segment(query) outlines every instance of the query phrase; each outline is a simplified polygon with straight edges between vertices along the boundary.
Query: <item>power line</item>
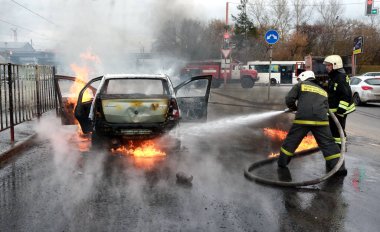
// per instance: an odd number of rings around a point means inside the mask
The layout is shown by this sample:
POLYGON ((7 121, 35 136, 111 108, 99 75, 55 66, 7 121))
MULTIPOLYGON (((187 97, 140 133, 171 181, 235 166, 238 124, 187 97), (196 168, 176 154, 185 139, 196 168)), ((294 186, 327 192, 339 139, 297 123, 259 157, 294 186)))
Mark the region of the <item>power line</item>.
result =
MULTIPOLYGON (((337 5, 364 5, 363 2, 353 2, 351 3, 337 3, 337 5)), ((306 4, 302 6, 317 6, 328 5, 332 5, 327 3, 325 4, 306 4)), ((249 2, 247 2, 251 5, 257 5, 257 4, 249 2)), ((379 3, 380 1, 373 1, 374 3, 378 2, 379 3)), ((294 4, 288 3, 289 4, 293 5, 294 4)), ((237 4, 241 4, 239 3, 234 3, 237 4)), ((273 6, 275 5, 269 4, 273 6)), ((282 5, 278 5, 276 6, 280 6, 282 5)))
POLYGON ((50 20, 46 18, 35 12, 23 5, 19 3, 14 0, 10 0, 13 2, 23 8, 34 14, 48 22, 56 26, 59 26, 50 20))
POLYGON ((38 33, 30 29, 14 24, 4 20, 0 18, 0 21, 4 23, 8 24, 21 29, 31 32, 41 37, 49 38, 49 37, 38 33))
POLYGON ((19 26, 17 25, 9 22, 2 19, 0 19, 0 21, 4 22, 5 23, 16 27, 22 29, 35 33, 37 33, 32 30, 21 26, 19 26))

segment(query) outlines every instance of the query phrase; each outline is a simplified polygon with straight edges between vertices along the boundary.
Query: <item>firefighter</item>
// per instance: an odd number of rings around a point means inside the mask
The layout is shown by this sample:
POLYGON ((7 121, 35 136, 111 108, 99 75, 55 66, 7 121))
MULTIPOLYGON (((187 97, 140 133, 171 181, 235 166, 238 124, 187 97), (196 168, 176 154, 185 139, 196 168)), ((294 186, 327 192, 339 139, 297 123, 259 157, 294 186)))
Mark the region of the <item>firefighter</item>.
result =
MULTIPOLYGON (((329 171, 336 165, 341 155, 339 147, 335 142, 333 138, 329 127, 328 110, 328 103, 327 92, 319 86, 318 82, 315 78, 314 72, 310 71, 304 71, 298 77, 298 83, 294 85, 287 95, 286 98, 286 104, 290 111, 296 111, 295 119, 294 119, 293 124, 286 138, 281 147, 280 154, 278 161, 278 166, 281 168, 286 168, 294 153, 304 137, 311 131, 318 144, 319 147, 322 152, 326 162, 326 170, 329 171)), ((336 174, 341 175, 346 175, 347 171, 343 164, 336 174)))
MULTIPOLYGON (((343 68, 343 63, 341 57, 338 55, 330 55, 325 58, 323 63, 324 63, 329 76, 327 92, 328 92, 328 101, 330 110, 335 113, 335 115, 340 123, 340 124, 343 129, 345 138, 346 140, 346 134, 345 130, 346 122, 347 115, 355 110, 355 105, 353 101, 352 92, 349 83, 350 79, 346 74, 343 68)), ((338 128, 331 117, 329 117, 331 131, 336 143, 341 147, 341 140, 338 128)))

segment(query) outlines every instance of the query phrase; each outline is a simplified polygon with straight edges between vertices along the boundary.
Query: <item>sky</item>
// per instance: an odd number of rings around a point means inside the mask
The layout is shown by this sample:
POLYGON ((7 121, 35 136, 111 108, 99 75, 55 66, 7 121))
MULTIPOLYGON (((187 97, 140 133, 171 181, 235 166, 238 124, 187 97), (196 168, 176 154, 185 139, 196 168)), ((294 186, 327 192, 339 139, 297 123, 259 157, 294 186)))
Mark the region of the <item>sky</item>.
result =
MULTIPOLYGON (((15 30, 17 30, 17 41, 32 41, 35 48, 40 49, 54 49, 57 43, 65 43, 75 37, 85 43, 103 37, 123 36, 127 40, 131 40, 132 34, 134 38, 131 45, 137 51, 142 49, 149 50, 150 41, 145 38, 151 37, 155 30, 167 19, 176 19, 180 17, 190 17, 207 22, 211 19, 225 20, 226 1, 222 0, 155 0, 141 0, 137 1, 117 0, 34 0, 0 0, 0 41, 14 41, 15 30), (92 35, 90 39, 85 35, 92 35)), ((346 17, 359 18, 364 18, 364 0, 340 0, 344 4, 346 17)), ((235 0, 229 2, 229 9, 232 14, 237 14, 236 7, 240 1, 235 0)), ((380 5, 380 1, 375 1, 375 7, 380 5)))
MULTIPOLYGON (((97 65, 96 67, 104 66, 111 70, 122 67, 126 68, 125 54, 144 52, 149 52, 154 42, 154 37, 167 20, 179 21, 183 18, 197 19, 206 23, 213 19, 225 20, 226 12, 226 0, 221 0, 95 0, 0 0, 0 42, 15 42, 15 33, 17 33, 17 42, 30 42, 37 51, 52 51, 59 55, 60 61, 66 67, 80 57, 82 53, 96 54, 103 61, 103 65, 97 65)), ((345 17, 354 18, 365 18, 364 13, 365 4, 364 0, 339 0, 344 4, 345 12, 345 17)), ((229 14, 237 15, 237 7, 240 1, 232 0, 229 3, 229 14)), ((375 6, 380 6, 380 0, 375 0, 375 6)), ((271 0, 262 0, 271 4, 271 0)), ((107 70, 98 70, 100 73, 107 70)), ((228 22, 232 23, 231 17, 228 22)))

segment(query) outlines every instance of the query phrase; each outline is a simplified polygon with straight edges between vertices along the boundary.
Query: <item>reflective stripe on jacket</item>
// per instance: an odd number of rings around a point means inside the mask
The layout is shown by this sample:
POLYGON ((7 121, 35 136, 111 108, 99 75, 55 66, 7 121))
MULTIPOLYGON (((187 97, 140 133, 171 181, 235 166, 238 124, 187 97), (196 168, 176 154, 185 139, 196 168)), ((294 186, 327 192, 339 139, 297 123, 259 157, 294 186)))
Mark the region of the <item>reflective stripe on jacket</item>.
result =
POLYGON ((292 123, 299 124, 318 126, 325 126, 329 125, 328 118, 328 99, 327 92, 318 85, 316 79, 307 79, 306 81, 300 82, 293 86, 287 95, 285 100, 288 108, 297 111, 294 122, 292 123))
POLYGON ((328 92, 328 98, 329 106, 331 111, 341 115, 350 113, 355 111, 355 105, 353 101, 352 92, 349 84, 350 78, 345 74, 343 68, 338 70, 334 70, 329 73, 329 80, 327 92, 328 92))

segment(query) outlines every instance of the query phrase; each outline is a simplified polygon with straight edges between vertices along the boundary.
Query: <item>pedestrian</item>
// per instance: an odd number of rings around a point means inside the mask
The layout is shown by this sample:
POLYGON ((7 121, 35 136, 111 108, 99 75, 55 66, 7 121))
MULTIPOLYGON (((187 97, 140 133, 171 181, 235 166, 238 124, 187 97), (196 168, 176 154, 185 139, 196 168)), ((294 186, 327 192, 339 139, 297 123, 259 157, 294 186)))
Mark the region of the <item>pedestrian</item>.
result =
MULTIPOLYGON (((325 64, 327 72, 329 77, 327 90, 328 96, 328 101, 330 110, 334 113, 343 129, 345 142, 346 140, 346 133, 345 128, 347 115, 355 110, 355 105, 353 101, 352 92, 349 83, 350 79, 347 75, 343 67, 342 58, 338 55, 330 55, 325 58, 323 63, 325 64)), ((331 116, 329 118, 331 131, 336 143, 337 143, 341 149, 341 143, 342 143, 337 125, 334 122, 331 116)))
MULTIPOLYGON (((304 71, 298 77, 298 83, 294 85, 287 95, 285 100, 286 104, 290 111, 296 111, 295 118, 292 126, 280 149, 280 155, 278 161, 278 166, 281 168, 287 168, 288 163, 291 161, 292 156, 304 137, 311 131, 319 147, 322 152, 326 162, 326 170, 329 171, 335 167, 341 155, 339 147, 335 142, 333 138, 329 127, 328 110, 328 99, 327 92, 318 84, 313 71, 304 71)), ((341 175, 346 175, 347 171, 343 164, 336 174, 341 175)))

